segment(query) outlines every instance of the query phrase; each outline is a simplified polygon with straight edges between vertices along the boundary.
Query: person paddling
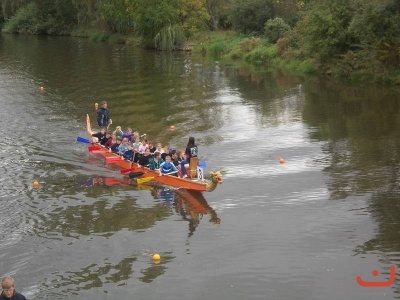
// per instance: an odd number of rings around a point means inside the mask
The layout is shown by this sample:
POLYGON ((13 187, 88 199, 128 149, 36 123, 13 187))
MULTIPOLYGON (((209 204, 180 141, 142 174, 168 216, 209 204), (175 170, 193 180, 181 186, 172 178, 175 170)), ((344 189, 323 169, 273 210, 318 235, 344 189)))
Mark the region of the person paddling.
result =
POLYGON ((171 162, 171 158, 170 155, 167 155, 164 162, 160 164, 159 173, 161 175, 166 175, 170 174, 176 176, 177 176, 178 171, 174 164, 171 162))

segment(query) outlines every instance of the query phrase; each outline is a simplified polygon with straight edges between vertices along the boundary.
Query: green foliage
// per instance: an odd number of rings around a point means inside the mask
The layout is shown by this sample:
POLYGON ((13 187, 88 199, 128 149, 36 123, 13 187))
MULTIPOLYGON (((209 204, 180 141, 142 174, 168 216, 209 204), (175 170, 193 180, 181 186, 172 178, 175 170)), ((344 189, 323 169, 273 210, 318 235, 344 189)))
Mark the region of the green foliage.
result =
POLYGON ((128 10, 132 16, 138 30, 142 36, 147 47, 153 47, 155 38, 164 28, 173 27, 180 24, 179 15, 179 0, 126 0, 128 4, 128 10))
POLYGON ((230 19, 233 26, 237 31, 242 33, 249 34, 261 34, 263 31, 265 22, 269 19, 273 17, 273 7, 272 0, 232 0, 232 3, 230 13, 230 19))
POLYGON ((176 25, 172 27, 168 26, 160 30, 160 32, 156 35, 154 39, 155 43, 155 48, 162 50, 169 51, 175 49, 175 46, 180 45, 185 41, 185 36, 182 28, 181 27, 176 25))
POLYGON ((398 82, 400 66, 400 0, 198 0, 4 0, 0 0, 1 11, 0 22, 5 21, 3 31, 12 33, 33 34, 45 34, 86 36, 98 41, 108 41, 116 43, 127 43, 165 50, 180 49, 187 39, 191 39, 191 45, 197 43, 196 51, 207 52, 217 56, 244 60, 258 64, 266 63, 313 73, 317 69, 321 72, 341 76, 364 78, 383 78, 391 82, 398 82), (213 32, 219 28, 233 28, 237 31, 233 34, 213 32), (208 29, 214 30, 205 32, 206 39, 198 40, 199 33, 208 29), (249 38, 252 34, 261 38, 249 38), (246 36, 240 36, 243 32, 246 36))
POLYGON ((4 26, 3 31, 9 33, 33 34, 37 34, 37 23, 38 25, 37 17, 39 13, 38 11, 38 7, 36 3, 32 2, 18 10, 18 12, 10 19, 6 22, 4 26))
POLYGON ((290 31, 291 27, 282 20, 284 19, 278 18, 268 20, 265 24, 264 29, 264 34, 268 39, 271 43, 276 43, 286 32, 290 31))
POLYGON ((30 2, 32 2, 32 0, 0 0, 1 12, 1 18, 6 20, 12 17, 18 10, 26 5, 30 2))
POLYGON ((77 12, 76 8, 72 5, 70 1, 60 0, 36 0, 35 2, 37 3, 39 12, 38 16, 38 33, 45 33, 49 34, 62 35, 69 34, 72 28, 76 26, 76 18, 77 12))
POLYGON ((220 56, 226 53, 230 47, 229 46, 229 42, 225 40, 221 39, 217 40, 215 40, 210 43, 206 48, 206 52, 216 57, 220 56))
POLYGON ((388 69, 398 68, 400 61, 400 2, 396 0, 373 1, 365 2, 357 0, 354 3, 355 14, 349 26, 349 30, 354 36, 358 44, 358 51, 360 56, 371 62, 374 62, 375 66, 369 65, 376 71, 384 72, 388 69))
POLYGON ((187 36, 191 36, 199 30, 205 30, 210 19, 210 16, 207 10, 204 0, 181 0, 180 5, 180 22, 187 36))
POLYGON ((114 33, 122 33, 126 34, 133 29, 133 23, 130 17, 127 12, 127 8, 125 0, 111 0, 107 3, 103 3, 99 8, 99 16, 98 20, 104 23, 107 29, 114 33))
POLYGON ((19 9, 16 14, 7 21, 4 27, 4 31, 7 32, 29 34, 55 34, 57 35, 68 34, 75 23, 75 17, 76 13, 75 9, 66 2, 61 0, 37 0, 26 5, 19 9))
POLYGON ((256 64, 262 64, 271 63, 272 60, 276 58, 278 53, 276 45, 268 45, 270 46, 258 47, 256 48, 246 54, 245 53, 244 59, 249 62, 256 64))
POLYGON ((331 60, 336 56, 345 52, 349 49, 352 43, 351 37, 349 36, 347 28, 352 16, 350 6, 348 0, 339 0, 335 1, 325 0, 320 0, 311 5, 310 9, 305 13, 297 24, 295 28, 301 49, 306 56, 314 58, 322 62, 326 62, 331 60))
POLYGON ((245 54, 261 46, 262 46, 262 40, 259 38, 251 37, 249 38, 245 38, 234 44, 231 48, 231 50, 227 50, 227 56, 232 59, 238 59, 244 57, 245 54))

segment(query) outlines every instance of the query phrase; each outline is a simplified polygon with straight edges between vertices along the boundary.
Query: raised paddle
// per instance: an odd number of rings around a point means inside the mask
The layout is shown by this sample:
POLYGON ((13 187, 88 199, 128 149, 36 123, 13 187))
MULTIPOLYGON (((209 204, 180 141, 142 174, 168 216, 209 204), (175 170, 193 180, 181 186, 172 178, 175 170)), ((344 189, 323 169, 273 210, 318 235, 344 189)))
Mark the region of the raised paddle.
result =
POLYGON ((81 137, 77 137, 77 142, 79 142, 89 144, 91 143, 89 140, 81 137))

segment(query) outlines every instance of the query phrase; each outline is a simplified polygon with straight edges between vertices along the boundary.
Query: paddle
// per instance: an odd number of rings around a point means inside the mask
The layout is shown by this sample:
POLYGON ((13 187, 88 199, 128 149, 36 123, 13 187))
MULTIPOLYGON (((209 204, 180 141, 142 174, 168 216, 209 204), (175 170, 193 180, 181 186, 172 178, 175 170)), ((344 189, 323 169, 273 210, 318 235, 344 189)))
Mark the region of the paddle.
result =
POLYGON ((144 183, 152 180, 155 178, 156 178, 167 175, 173 174, 179 172, 177 171, 173 171, 175 172, 171 172, 166 174, 162 174, 157 176, 151 177, 138 178, 137 181, 138 184, 144 183))
POLYGON ((81 137, 77 137, 77 142, 79 142, 89 144, 91 143, 89 140, 81 137))
POLYGON ((119 161, 123 159, 119 156, 108 156, 110 157, 106 157, 105 160, 106 164, 118 162, 119 161))

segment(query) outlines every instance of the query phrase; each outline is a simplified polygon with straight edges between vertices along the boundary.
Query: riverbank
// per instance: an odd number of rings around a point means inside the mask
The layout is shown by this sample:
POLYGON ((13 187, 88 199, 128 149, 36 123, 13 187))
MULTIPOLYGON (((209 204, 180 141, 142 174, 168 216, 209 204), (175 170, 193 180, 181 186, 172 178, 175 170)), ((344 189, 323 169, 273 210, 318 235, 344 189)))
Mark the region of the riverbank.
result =
MULTIPOLYGON (((211 56, 230 61, 243 62, 251 65, 279 69, 293 75, 321 75, 355 81, 356 82, 374 82, 383 83, 391 85, 400 85, 400 71, 395 71, 391 73, 375 73, 366 67, 355 69, 351 66, 350 58, 347 56, 337 58, 328 63, 323 64, 314 59, 308 58, 302 55, 301 51, 292 46, 293 42, 291 37, 284 37, 280 39, 274 44, 270 43, 267 38, 242 35, 232 31, 219 31, 217 32, 203 32, 196 35, 192 40, 177 48, 177 50, 184 51, 191 51, 211 56)), ((105 31, 77 29, 71 32, 72 36, 86 37, 94 41, 102 41, 106 42, 128 44, 136 46, 143 47, 142 38, 132 35, 111 34, 105 31)))
POLYGON ((350 65, 348 57, 339 57, 328 64, 322 64, 314 59, 308 58, 302 55, 300 51, 291 46, 292 41, 290 37, 285 37, 280 39, 274 44, 269 43, 268 39, 260 37, 252 37, 240 35, 234 32, 212 32, 203 35, 198 38, 200 42, 195 45, 193 51, 216 56, 225 59, 237 61, 240 60, 253 65, 282 69, 287 72, 294 75, 323 75, 331 77, 347 79, 359 82, 379 82, 391 85, 400 85, 400 70, 390 73, 379 74, 371 72, 368 68, 353 70, 350 65))
MULTIPOLYGON (((342 56, 332 60, 329 64, 325 63, 323 64, 314 59, 305 57, 301 52, 293 47, 293 42, 290 36, 281 38, 274 44, 270 43, 266 37, 257 37, 239 34, 233 31, 224 31, 210 32, 208 31, 199 33, 191 40, 176 48, 179 51, 191 51, 214 57, 232 62, 242 62, 250 65, 278 69, 282 70, 292 75, 321 75, 358 82, 367 82, 384 83, 390 85, 396 86, 400 85, 400 69, 392 72, 375 73, 367 67, 355 69, 351 66, 354 64, 348 56, 342 56)), ((66 35, 88 38, 93 41, 132 45, 138 47, 143 47, 144 43, 141 37, 133 34, 126 35, 117 33, 111 33, 105 30, 79 28, 72 31, 66 35)))

